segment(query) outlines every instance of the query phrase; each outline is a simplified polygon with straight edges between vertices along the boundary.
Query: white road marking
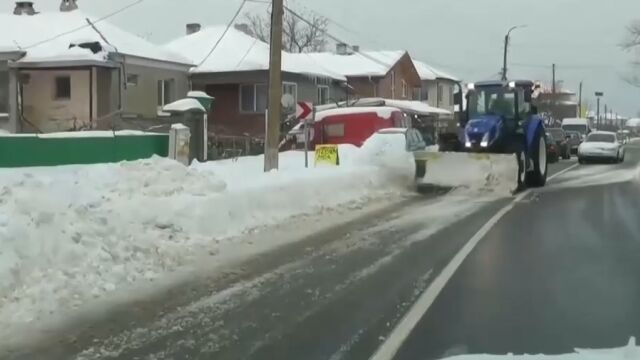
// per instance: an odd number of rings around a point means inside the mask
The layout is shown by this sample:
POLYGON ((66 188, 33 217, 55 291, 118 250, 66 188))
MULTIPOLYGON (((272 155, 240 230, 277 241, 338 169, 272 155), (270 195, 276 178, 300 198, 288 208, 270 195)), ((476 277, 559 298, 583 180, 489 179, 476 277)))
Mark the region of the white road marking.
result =
MULTIPOLYGON (((392 360, 401 346, 413 330, 419 321, 426 313, 446 284, 452 277, 462 263, 480 241, 508 212, 514 208, 515 204, 522 201, 525 197, 531 193, 530 189, 516 196, 512 201, 500 210, 486 223, 473 236, 453 258, 422 294, 400 321, 370 359, 371 360, 392 360)), ((547 178, 551 180, 563 174, 578 166, 577 163, 547 178)))

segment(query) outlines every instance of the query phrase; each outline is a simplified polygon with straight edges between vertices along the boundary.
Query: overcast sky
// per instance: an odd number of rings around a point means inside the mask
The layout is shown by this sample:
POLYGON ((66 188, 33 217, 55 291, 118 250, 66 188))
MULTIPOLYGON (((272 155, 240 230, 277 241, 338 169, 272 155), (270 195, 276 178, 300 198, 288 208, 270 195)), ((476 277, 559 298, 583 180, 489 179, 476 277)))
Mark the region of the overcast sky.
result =
MULTIPOLYGON (((300 10, 316 11, 340 25, 331 25, 330 31, 348 43, 361 45, 362 49, 406 49, 414 57, 443 68, 467 81, 473 81, 496 77, 501 68, 503 36, 510 26, 526 24, 527 28, 513 31, 510 52, 510 77, 531 78, 551 82, 551 63, 557 63, 557 77, 564 81, 565 87, 577 90, 579 81, 584 80, 584 98, 595 108, 594 91, 599 90, 606 92, 604 101, 621 114, 635 116, 640 109, 640 90, 625 83, 623 77, 630 71, 629 64, 633 56, 617 46, 625 37, 626 26, 636 18, 640 19, 640 0, 357 0, 285 0, 290 7, 300 10)), ((157 43, 162 43, 184 34, 184 25, 188 22, 200 22, 205 25, 227 23, 237 9, 242 0, 146 0, 109 20, 125 29, 157 43)), ((133 0, 78 0, 81 10, 96 16, 104 15, 133 2, 133 0)), ((34 0, 37 10, 57 10, 60 0, 34 0)), ((267 4, 253 4, 247 5, 247 11, 266 11, 267 4)), ((0 0, 2 11, 12 11, 13 0, 0 0)))

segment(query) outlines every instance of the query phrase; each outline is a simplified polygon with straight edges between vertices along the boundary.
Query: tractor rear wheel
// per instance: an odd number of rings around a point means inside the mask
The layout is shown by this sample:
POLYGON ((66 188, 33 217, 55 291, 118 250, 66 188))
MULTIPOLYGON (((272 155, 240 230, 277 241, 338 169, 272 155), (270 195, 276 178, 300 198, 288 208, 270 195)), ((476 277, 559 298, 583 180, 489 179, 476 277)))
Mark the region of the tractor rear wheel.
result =
POLYGON ((546 184, 547 178, 548 162, 546 150, 547 144, 541 128, 537 128, 531 147, 528 152, 530 160, 533 164, 533 169, 527 172, 526 175, 525 180, 528 187, 542 187, 546 184))

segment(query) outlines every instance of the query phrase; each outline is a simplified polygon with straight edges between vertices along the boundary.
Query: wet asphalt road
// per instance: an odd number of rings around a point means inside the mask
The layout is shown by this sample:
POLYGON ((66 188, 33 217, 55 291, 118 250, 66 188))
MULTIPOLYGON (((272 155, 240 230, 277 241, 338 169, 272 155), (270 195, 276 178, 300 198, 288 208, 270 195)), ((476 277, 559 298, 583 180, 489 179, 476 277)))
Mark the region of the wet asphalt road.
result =
POLYGON ((640 180, 601 185, 597 183, 631 176, 640 159, 640 149, 629 146, 625 165, 586 165, 558 178, 549 188, 530 197, 507 214, 483 239, 458 270, 399 351, 395 359, 433 359, 448 355, 471 353, 505 354, 511 352, 518 354, 555 354, 572 352, 574 348, 611 348, 626 345, 630 336, 640 337, 640 180))
MULTIPOLYGON (((369 359, 414 302, 470 238, 512 198, 500 199, 454 195, 411 198, 403 205, 340 227, 273 254, 236 280, 232 278, 222 285, 204 281, 189 303, 156 311, 152 316, 136 319, 126 312, 113 315, 82 334, 26 347, 6 357, 13 359, 369 359)), ((448 354, 470 352, 567 352, 574 346, 621 345, 640 329, 640 310, 633 309, 640 296, 640 241, 638 185, 629 183, 576 188, 570 175, 584 168, 579 167, 551 182, 548 189, 533 192, 507 214, 477 246, 400 349, 396 359, 432 359, 448 354), (563 183, 566 189, 553 189, 563 183)), ((629 150, 627 164, 588 168, 589 175, 607 173, 610 169, 631 168, 640 160, 640 150, 629 150)), ((552 165, 551 174, 574 165, 576 160, 552 165)), ((159 302, 171 302, 169 296, 159 302)))

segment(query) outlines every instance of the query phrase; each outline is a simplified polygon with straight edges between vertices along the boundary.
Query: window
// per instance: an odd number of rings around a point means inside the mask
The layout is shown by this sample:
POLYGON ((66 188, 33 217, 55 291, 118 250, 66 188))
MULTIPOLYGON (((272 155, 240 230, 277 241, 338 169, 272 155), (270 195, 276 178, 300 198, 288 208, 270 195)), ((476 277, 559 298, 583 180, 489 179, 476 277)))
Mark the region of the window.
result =
POLYGON ((9 96, 8 92, 9 88, 9 79, 7 71, 0 71, 0 113, 8 113, 8 104, 9 96))
POLYGON ((55 100, 69 100, 71 97, 71 83, 70 76, 59 76, 55 78, 55 100))
POLYGON ((604 142, 615 143, 616 141, 616 135, 614 134, 594 133, 591 134, 587 136, 586 142, 604 142))
POLYGON ((138 85, 138 80, 139 76, 136 74, 127 74, 127 87, 134 87, 138 85))
POLYGON ((317 104, 319 105, 323 105, 329 103, 330 99, 329 88, 328 86, 318 86, 317 91, 317 104))
POLYGON ((396 80, 395 75, 395 71, 391 71, 391 98, 394 99, 395 99, 395 84, 396 80))
POLYGON ((420 87, 416 87, 412 89, 412 100, 416 100, 419 101, 423 100, 422 97, 422 90, 420 87))
POLYGON ((344 124, 340 123, 336 123, 338 124, 333 124, 325 125, 324 129, 325 133, 326 136, 331 137, 344 137, 344 124))
POLYGON ((453 87, 449 87, 449 106, 454 106, 454 94, 453 87))
POLYGON ((297 84, 295 83, 284 82, 283 85, 283 95, 287 94, 292 96, 294 101, 293 100, 293 104, 292 109, 286 109, 289 110, 293 110, 294 113, 295 111, 295 105, 297 102, 297 84))
POLYGON ((408 96, 408 86, 405 80, 402 80, 401 82, 402 92, 402 96, 403 98, 407 98, 408 96))
POLYGON ((254 113, 263 113, 267 110, 268 97, 267 84, 248 84, 246 85, 240 85, 240 108, 241 112, 254 113))
POLYGON ((437 102, 439 106, 443 98, 444 93, 444 89, 443 85, 439 84, 437 86, 437 102))
POLYGON ((175 83, 173 79, 166 80, 159 80, 157 84, 157 100, 159 112, 163 106, 168 104, 174 101, 174 95, 175 83))
POLYGON ((506 118, 513 118, 515 114, 515 98, 516 94, 500 86, 490 87, 477 90, 469 93, 469 101, 468 99, 469 113, 471 118, 486 115, 498 115, 503 116, 506 118))

